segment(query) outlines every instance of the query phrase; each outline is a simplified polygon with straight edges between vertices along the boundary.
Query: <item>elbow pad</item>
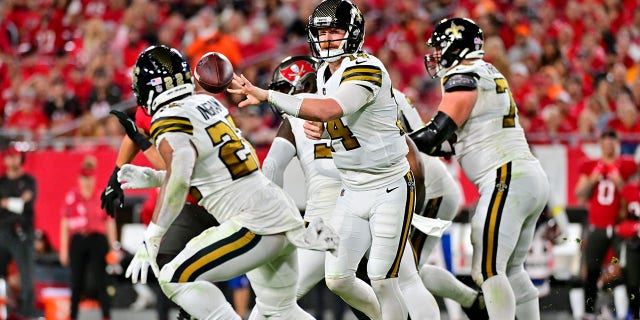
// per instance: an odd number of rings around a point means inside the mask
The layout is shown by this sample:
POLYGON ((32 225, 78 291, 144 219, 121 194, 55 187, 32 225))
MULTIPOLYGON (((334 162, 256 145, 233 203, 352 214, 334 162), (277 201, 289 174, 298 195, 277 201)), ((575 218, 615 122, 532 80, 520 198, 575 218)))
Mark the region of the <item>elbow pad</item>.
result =
POLYGON ((453 146, 457 139, 455 132, 458 128, 454 121, 445 113, 441 111, 439 111, 426 126, 410 134, 409 137, 413 140, 420 151, 432 156, 438 156, 449 157, 455 153, 453 146))

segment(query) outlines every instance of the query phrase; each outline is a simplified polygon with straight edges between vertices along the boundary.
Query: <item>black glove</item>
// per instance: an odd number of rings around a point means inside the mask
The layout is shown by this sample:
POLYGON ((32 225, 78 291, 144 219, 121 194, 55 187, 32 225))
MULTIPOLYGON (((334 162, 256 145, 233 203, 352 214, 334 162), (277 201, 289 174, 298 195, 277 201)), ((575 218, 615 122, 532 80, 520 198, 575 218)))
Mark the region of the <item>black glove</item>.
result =
POLYGON ((116 211, 116 207, 123 208, 124 202, 124 193, 117 179, 117 175, 120 169, 117 165, 113 171, 111 175, 107 186, 103 192, 101 196, 101 208, 106 210, 107 214, 112 217, 115 217, 116 211))
POLYGON ((434 151, 428 154, 432 155, 430 156, 443 157, 448 160, 454 155, 455 155, 455 150, 454 145, 457 141, 457 136, 454 132, 448 139, 443 142, 438 146, 434 147, 434 151))
POLYGON ((152 145, 148 138, 139 132, 137 127, 134 121, 128 116, 124 112, 117 110, 111 110, 110 113, 116 116, 121 124, 124 128, 127 135, 134 143, 144 151, 151 147, 152 145))

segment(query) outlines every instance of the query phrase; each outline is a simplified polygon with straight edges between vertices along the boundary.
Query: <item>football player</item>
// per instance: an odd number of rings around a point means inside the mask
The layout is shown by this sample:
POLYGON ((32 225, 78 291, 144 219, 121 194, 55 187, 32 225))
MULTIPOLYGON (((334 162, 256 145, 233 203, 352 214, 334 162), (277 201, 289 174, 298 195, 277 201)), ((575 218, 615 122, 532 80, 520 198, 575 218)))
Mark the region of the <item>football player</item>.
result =
MULTIPOLYGON (((447 270, 427 263, 428 257, 441 238, 427 235, 414 227, 411 232, 411 243, 417 254, 419 274, 425 287, 432 293, 438 296, 451 299, 459 303, 470 319, 479 320, 488 318, 484 304, 484 300, 481 293, 463 283, 447 270)), ((459 211, 462 201, 462 193, 457 183, 444 164, 438 157, 429 156, 419 151, 424 174, 421 180, 416 173, 416 181, 424 180, 424 202, 417 201, 416 213, 426 217, 452 221, 459 211)), ((401 91, 394 89, 394 95, 399 107, 399 118, 404 129, 408 132, 412 132, 424 126, 422 118, 411 102, 401 91)), ((453 149, 448 153, 439 154, 449 159, 453 154, 453 149)), ((416 171, 412 165, 412 171, 416 171)))
POLYGON ((603 264, 607 265, 606 256, 609 250, 618 247, 619 239, 614 236, 613 229, 619 218, 621 207, 621 190, 628 179, 637 172, 638 167, 633 158, 619 155, 620 143, 616 131, 607 129, 601 133, 599 141, 601 153, 601 159, 591 159, 581 164, 579 170, 580 174, 575 187, 575 194, 577 198, 588 205, 588 227, 585 244, 583 248, 583 254, 586 271, 586 276, 583 283, 585 318, 594 319, 596 315, 596 303, 599 290, 597 284, 603 270, 603 264))
MULTIPOLYGON (((341 184, 339 173, 333 161, 329 139, 311 140, 304 135, 304 120, 285 115, 277 134, 263 163, 263 170, 266 176, 280 186, 283 186, 283 174, 290 161, 297 156, 307 182, 307 198, 304 218, 307 222, 321 216, 324 220, 330 220, 333 213, 340 190, 341 184)), ((299 97, 316 97, 316 60, 303 56, 285 58, 274 72, 269 88, 280 92, 294 94, 299 97)), ((400 284, 408 311, 413 319, 432 319, 439 314, 437 303, 433 296, 423 287, 410 250, 404 252, 399 274, 400 284)), ((299 299, 311 290, 324 276, 325 253, 300 249, 298 253, 300 269, 297 298, 299 299)), ((358 318, 368 319, 357 310, 353 310, 358 318)), ((410 153, 412 163, 419 163, 414 153, 410 153)), ((424 189, 424 182, 417 184, 417 190, 424 189)), ((422 173, 416 173, 416 177, 422 177, 422 173)))
POLYGON ((517 108, 505 77, 491 64, 483 60, 483 32, 471 19, 452 18, 439 21, 426 44, 436 51, 425 56, 425 66, 432 77, 442 77, 443 96, 436 114, 426 126, 412 133, 412 138, 421 151, 431 155, 455 151, 456 157, 467 178, 478 187, 480 198, 471 221, 472 228, 471 235, 473 248, 472 276, 484 293, 488 314, 491 319, 539 319, 540 319, 538 292, 524 268, 525 257, 532 241, 536 222, 546 204, 549 194, 549 182, 539 162, 532 154, 518 120, 517 108), (457 140, 454 148, 451 144, 457 140))
POLYGON ((133 70, 133 90, 139 104, 152 116, 151 137, 167 167, 167 172, 150 172, 163 182, 156 208, 143 240, 126 272, 133 282, 145 282, 149 266, 157 276, 164 293, 197 319, 240 319, 219 289, 213 284, 246 273, 256 294, 256 304, 260 318, 283 319, 314 319, 297 305, 295 298, 297 267, 294 244, 305 248, 322 250, 335 249, 336 235, 320 221, 312 224, 311 232, 306 234, 302 220, 293 200, 280 188, 269 181, 261 172, 252 146, 243 138, 233 122, 226 107, 210 95, 194 94, 194 86, 189 65, 183 55, 175 49, 164 46, 152 46, 140 54, 133 70), (220 226, 209 228, 190 241, 180 253, 160 270, 156 262, 159 244, 167 229, 179 214, 188 193, 220 222, 220 226))
POLYGON ((636 320, 640 319, 640 288, 640 274, 638 271, 638 265, 640 265, 640 182, 636 181, 626 185, 621 191, 622 197, 621 214, 622 220, 616 227, 617 234, 624 239, 624 244, 626 252, 626 257, 625 261, 621 262, 623 269, 628 299, 630 313, 632 319, 636 320))
POLYGON ((230 93, 245 95, 246 99, 240 102, 239 108, 267 101, 288 115, 317 122, 305 122, 305 134, 316 139, 330 136, 334 162, 340 173, 342 187, 334 212, 332 225, 340 227, 337 256, 327 255, 325 266, 325 280, 329 289, 338 295, 350 305, 362 311, 372 319, 392 319, 406 312, 397 278, 401 259, 405 249, 415 204, 415 182, 406 157, 408 150, 402 130, 397 124, 397 106, 393 98, 389 74, 380 59, 360 51, 364 41, 364 16, 357 6, 347 0, 326 0, 317 5, 309 18, 308 27, 308 38, 313 56, 323 61, 318 71, 317 86, 321 97, 305 98, 256 87, 243 76, 234 76, 233 87, 228 89, 230 93), (355 273, 359 262, 368 250, 369 254, 367 270, 371 286, 356 278, 355 273))

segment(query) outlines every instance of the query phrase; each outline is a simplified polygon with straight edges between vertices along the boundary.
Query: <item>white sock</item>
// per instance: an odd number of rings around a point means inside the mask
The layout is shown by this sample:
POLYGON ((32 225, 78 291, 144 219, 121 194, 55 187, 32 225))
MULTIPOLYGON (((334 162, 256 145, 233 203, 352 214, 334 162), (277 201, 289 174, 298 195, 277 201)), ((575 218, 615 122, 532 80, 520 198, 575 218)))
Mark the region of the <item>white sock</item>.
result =
POLYGON ((514 294, 508 279, 505 275, 496 275, 486 280, 485 280, 481 287, 483 292, 488 314, 490 319, 515 319, 515 311, 516 303, 514 294))
POLYGON ((447 270, 433 265, 425 264, 420 270, 420 276, 425 287, 432 293, 437 296, 453 299, 458 302, 461 306, 466 308, 471 306, 474 302, 477 296, 477 291, 471 288, 460 281, 452 274, 447 270))
POLYGON ((616 315, 617 319, 626 319, 628 313, 629 307, 629 301, 627 296, 626 285, 619 285, 614 288, 613 293, 614 303, 616 311, 616 315))
POLYGON ((236 313, 231 305, 225 298, 220 289, 210 282, 201 280, 197 280, 193 282, 181 283, 161 283, 161 287, 164 293, 192 316, 198 319, 217 320, 241 320, 240 316, 236 313))
POLYGON ((460 320, 464 318, 462 316, 463 312, 459 303, 453 300, 448 298, 444 298, 444 303, 446 307, 448 316, 450 320, 460 320))
POLYGON ((382 319, 381 307, 375 292, 370 285, 359 279, 355 278, 355 274, 352 277, 337 279, 326 278, 325 280, 328 288, 334 293, 342 298, 346 303, 362 312, 373 320, 377 320, 382 319))
POLYGON ((398 280, 405 305, 412 319, 439 319, 440 312, 437 302, 431 293, 425 287, 418 273, 413 256, 413 250, 404 250, 400 266, 398 280))
POLYGON ((513 273, 509 275, 508 280, 514 294, 516 305, 516 315, 519 320, 540 320, 539 297, 539 292, 531 280, 524 268, 514 268, 513 273))
POLYGON ((581 319, 584 315, 585 304, 584 303, 584 292, 583 288, 572 288, 569 292, 569 296, 572 313, 574 319, 581 319))
POLYGON ((382 319, 394 319, 401 315, 405 314, 408 312, 404 303, 402 293, 397 278, 387 278, 389 279, 371 280, 371 285, 379 301, 381 309, 382 319))

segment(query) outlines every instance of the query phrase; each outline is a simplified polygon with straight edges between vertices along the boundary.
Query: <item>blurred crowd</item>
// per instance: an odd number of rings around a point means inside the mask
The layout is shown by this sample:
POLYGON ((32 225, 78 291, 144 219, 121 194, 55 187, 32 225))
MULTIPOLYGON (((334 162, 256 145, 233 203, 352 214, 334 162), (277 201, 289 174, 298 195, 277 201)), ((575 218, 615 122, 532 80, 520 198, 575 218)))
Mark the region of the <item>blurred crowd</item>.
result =
MULTIPOLYGON (((284 56, 308 53, 305 28, 309 14, 318 1, 265 0, 0 0, 0 123, 4 131, 35 140, 54 137, 94 138, 121 137, 122 132, 116 120, 107 116, 110 109, 131 107, 132 103, 118 104, 132 97, 129 74, 139 52, 151 44, 164 44, 181 49, 189 58, 192 66, 207 51, 220 51, 230 59, 237 71, 263 86, 269 82, 273 68, 284 56)), ((484 29, 486 58, 508 77, 515 102, 520 107, 520 120, 532 143, 558 142, 571 144, 594 138, 607 127, 617 129, 623 140, 623 153, 633 153, 640 138, 640 8, 638 0, 436 0, 355 0, 365 15, 367 37, 364 49, 375 54, 387 65, 395 86, 411 98, 426 120, 431 117, 441 96, 438 82, 427 75, 423 63, 427 38, 436 22, 446 16, 461 16, 473 18, 484 29)), ((256 145, 270 144, 278 121, 265 105, 236 112, 240 127, 256 145)), ((218 98, 233 104, 234 98, 222 93, 218 98)))

